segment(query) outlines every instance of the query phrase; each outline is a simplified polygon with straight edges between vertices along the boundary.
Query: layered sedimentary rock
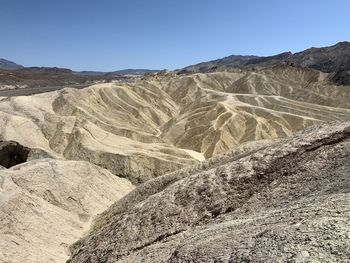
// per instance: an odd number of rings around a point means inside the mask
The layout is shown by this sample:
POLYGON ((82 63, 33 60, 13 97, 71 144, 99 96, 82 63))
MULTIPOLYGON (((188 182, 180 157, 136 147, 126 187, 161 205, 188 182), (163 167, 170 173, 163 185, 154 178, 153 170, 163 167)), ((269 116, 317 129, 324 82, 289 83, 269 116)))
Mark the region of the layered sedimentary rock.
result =
POLYGON ((244 153, 232 152, 222 160, 218 159, 212 163, 207 163, 204 169, 197 167, 180 170, 147 182, 116 203, 100 216, 89 234, 71 247, 72 255, 69 262, 235 262, 274 262, 279 261, 304 262, 308 261, 327 262, 346 262, 350 256, 349 234, 350 188, 350 121, 314 126, 285 139, 254 146, 244 153))

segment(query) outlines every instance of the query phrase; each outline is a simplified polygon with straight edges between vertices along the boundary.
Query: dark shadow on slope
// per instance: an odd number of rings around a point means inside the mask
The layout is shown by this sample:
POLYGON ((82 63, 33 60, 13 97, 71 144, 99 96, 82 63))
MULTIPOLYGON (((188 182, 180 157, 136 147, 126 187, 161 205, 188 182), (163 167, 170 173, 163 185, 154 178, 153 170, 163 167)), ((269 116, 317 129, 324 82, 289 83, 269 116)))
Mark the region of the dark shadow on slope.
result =
POLYGON ((0 166, 7 168, 23 163, 27 161, 30 150, 29 148, 25 147, 18 143, 13 141, 0 141, 0 166))

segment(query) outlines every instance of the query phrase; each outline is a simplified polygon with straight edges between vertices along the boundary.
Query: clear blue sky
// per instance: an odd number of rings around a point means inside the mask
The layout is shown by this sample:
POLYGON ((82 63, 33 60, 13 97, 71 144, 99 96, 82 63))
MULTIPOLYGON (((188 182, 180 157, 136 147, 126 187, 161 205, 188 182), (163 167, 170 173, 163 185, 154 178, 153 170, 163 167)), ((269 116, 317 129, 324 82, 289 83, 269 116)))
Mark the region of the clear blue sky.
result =
POLYGON ((285 51, 300 51, 309 47, 325 46, 350 39, 350 0, 192 0, 41 0, 0 0, 0 57, 8 59, 27 66, 54 66, 71 68, 77 70, 97 70, 106 71, 126 68, 175 69, 191 64, 235 54, 271 55, 285 51))

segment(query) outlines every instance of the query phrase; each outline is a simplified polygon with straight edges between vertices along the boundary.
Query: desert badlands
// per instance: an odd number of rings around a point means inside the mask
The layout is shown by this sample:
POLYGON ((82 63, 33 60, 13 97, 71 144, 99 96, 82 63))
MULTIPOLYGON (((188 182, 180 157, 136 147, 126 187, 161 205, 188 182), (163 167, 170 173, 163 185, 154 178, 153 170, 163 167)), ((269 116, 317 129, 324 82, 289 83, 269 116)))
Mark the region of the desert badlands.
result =
POLYGON ((296 54, 287 53, 270 57, 231 57, 187 67, 181 70, 115 78, 101 76, 89 79, 66 71, 32 68, 2 69, 0 77, 0 262, 240 262, 349 262, 350 254, 350 73, 350 43, 343 42, 331 47, 312 49, 296 54), (9 75, 16 76, 9 90, 9 75), (59 82, 57 75, 72 82, 59 82), (48 87, 35 88, 38 81, 48 87), (37 70, 46 72, 41 80, 37 70), (35 76, 35 82, 27 82, 35 76))

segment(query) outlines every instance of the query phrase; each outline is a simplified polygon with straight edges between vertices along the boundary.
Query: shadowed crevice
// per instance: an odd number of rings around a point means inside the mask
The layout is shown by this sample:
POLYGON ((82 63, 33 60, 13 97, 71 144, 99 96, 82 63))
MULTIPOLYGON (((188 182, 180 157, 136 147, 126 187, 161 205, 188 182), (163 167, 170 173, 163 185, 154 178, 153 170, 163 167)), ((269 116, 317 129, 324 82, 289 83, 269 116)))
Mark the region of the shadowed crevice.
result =
POLYGON ((7 168, 23 163, 27 161, 30 150, 30 149, 16 142, 12 141, 0 141, 0 166, 7 168))

